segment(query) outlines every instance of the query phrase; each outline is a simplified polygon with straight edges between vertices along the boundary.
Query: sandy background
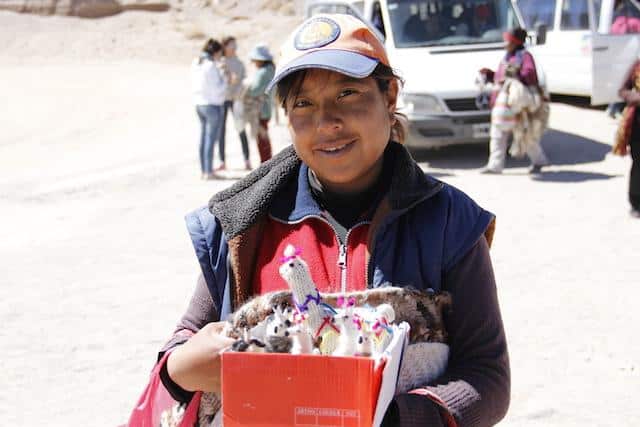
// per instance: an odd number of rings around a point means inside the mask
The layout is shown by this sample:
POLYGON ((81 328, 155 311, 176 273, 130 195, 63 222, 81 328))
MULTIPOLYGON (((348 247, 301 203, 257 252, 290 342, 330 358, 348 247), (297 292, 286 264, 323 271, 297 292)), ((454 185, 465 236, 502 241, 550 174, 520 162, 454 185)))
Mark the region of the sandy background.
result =
MULTIPOLYGON (((199 270, 182 217, 243 174, 238 140, 232 135, 228 143, 229 180, 203 182, 198 179, 197 146, 198 124, 189 96, 188 65, 202 43, 198 31, 218 36, 232 33, 240 37, 241 58, 261 38, 274 48, 298 19, 271 5, 248 19, 229 18, 193 7, 161 13, 131 12, 97 20, 0 13, 0 370, 0 425, 113 426, 124 421, 145 383, 159 345, 167 338, 186 305, 199 270)), ((446 149, 419 156, 425 170, 462 189, 498 216, 497 234, 492 251, 512 360, 512 405, 503 426, 601 426, 638 424, 640 417, 636 396, 640 393, 640 345, 636 338, 640 317, 637 310, 640 279, 640 221, 629 218, 626 194, 629 160, 607 156, 615 124, 603 112, 555 102, 544 144, 555 165, 535 180, 526 174, 526 163, 512 161, 504 177, 478 175, 486 156, 483 146, 446 149)), ((273 124, 272 137, 276 151, 290 143, 284 126, 273 124)), ((257 151, 252 144, 252 161, 257 165, 257 151)))

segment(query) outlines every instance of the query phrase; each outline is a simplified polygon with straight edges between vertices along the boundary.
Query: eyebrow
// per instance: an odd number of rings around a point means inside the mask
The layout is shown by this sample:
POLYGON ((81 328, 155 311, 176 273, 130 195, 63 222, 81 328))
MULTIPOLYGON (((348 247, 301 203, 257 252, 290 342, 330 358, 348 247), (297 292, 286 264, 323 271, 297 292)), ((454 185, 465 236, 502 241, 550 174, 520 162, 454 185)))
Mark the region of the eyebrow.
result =
MULTIPOLYGON (((365 84, 364 82, 364 78, 357 78, 345 75, 342 75, 336 82, 336 84, 365 84)), ((309 90, 305 90, 301 87, 297 94, 296 98, 305 95, 308 91, 309 90)))
POLYGON ((363 84, 363 78, 357 78, 345 75, 344 75, 336 82, 340 84, 347 83, 358 83, 363 84))

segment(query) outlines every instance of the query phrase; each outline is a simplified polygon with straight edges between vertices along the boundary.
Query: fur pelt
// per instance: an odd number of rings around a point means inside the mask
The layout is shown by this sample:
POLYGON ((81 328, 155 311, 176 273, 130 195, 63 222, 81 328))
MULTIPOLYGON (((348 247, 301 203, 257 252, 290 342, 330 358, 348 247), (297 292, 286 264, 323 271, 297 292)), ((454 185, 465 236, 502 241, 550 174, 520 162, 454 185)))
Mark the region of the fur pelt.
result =
MULTIPOLYGON (((322 301, 332 306, 337 306, 337 300, 340 296, 356 298, 356 306, 368 306, 375 307, 384 303, 390 304, 395 311, 396 323, 407 322, 411 326, 410 343, 419 342, 438 342, 445 343, 447 339, 447 334, 442 315, 451 309, 451 295, 447 292, 425 292, 410 288, 403 288, 390 286, 343 294, 322 294, 322 301)), ((290 291, 277 291, 256 297, 249 301, 234 313, 229 320, 228 335, 235 338, 240 338, 244 330, 252 328, 272 314, 274 307, 293 307, 290 291)))
POLYGON ((523 84, 516 78, 507 78, 502 89, 507 91, 507 103, 515 114, 517 118, 514 124, 513 131, 513 142, 509 153, 514 157, 523 157, 527 152, 527 147, 540 141, 544 132, 548 126, 549 112, 549 103, 545 100, 545 96, 538 87, 528 87, 523 84))

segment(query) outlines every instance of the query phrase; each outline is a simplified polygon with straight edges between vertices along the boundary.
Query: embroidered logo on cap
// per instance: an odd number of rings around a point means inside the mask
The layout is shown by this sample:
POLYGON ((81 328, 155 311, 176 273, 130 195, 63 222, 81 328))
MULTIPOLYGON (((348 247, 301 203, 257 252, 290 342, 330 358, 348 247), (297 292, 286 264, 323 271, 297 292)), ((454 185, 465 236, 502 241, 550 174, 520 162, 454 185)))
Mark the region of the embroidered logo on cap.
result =
POLYGON ((307 50, 324 46, 336 40, 340 33, 340 28, 336 22, 328 18, 322 17, 318 17, 307 22, 297 32, 294 39, 294 45, 297 50, 307 50))

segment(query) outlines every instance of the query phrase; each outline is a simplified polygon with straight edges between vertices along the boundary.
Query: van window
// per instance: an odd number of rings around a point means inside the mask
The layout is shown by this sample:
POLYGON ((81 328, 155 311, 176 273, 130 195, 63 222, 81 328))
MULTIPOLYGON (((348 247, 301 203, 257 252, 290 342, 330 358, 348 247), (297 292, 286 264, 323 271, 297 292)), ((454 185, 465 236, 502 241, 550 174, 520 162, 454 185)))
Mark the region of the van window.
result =
MULTIPOLYGON (((589 30, 589 19, 588 0, 563 0, 562 7, 561 21, 560 28, 563 30, 589 30)), ((601 0, 593 0, 596 15, 594 19, 596 25, 599 20, 601 5, 601 0)))
POLYGON ((502 33, 519 25, 510 0, 388 0, 387 5, 395 44, 397 48, 424 46, 445 46, 465 44, 477 44, 502 42, 502 33))
POLYGON ((533 29, 538 25, 544 24, 549 30, 553 29, 556 4, 556 0, 518 0, 518 5, 523 16, 527 29, 533 29))
POLYGON ((640 5, 638 1, 634 0, 616 0, 614 6, 610 31, 611 34, 621 34, 640 33, 640 5))

